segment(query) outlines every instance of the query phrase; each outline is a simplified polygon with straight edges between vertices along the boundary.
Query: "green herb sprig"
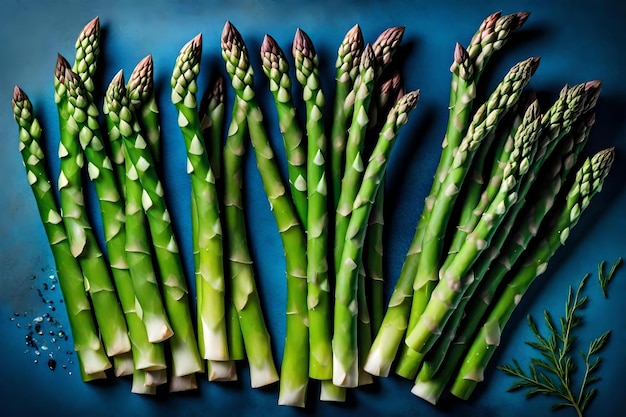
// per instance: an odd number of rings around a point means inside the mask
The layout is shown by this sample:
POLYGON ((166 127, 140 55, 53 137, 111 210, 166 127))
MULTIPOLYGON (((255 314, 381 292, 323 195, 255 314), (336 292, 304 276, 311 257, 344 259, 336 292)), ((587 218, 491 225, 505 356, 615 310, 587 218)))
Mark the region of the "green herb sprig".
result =
MULTIPOLYGON (((577 338, 575 330, 582 324, 582 316, 580 312, 588 303, 588 296, 582 294, 586 283, 590 275, 588 274, 583 277, 575 292, 570 285, 565 306, 565 315, 559 319, 560 328, 556 326, 549 312, 544 311, 544 319, 549 333, 546 337, 540 332, 534 319, 528 314, 528 324, 537 341, 525 342, 540 353, 541 357, 531 359, 527 372, 523 369, 517 360, 513 359, 513 365, 499 365, 498 369, 517 379, 508 391, 527 389, 525 396, 530 397, 539 394, 558 397, 559 401, 552 405, 552 411, 571 406, 579 417, 583 416, 597 392, 597 388, 591 386, 599 380, 598 372, 601 361, 600 354, 605 347, 611 333, 610 329, 590 342, 588 349, 581 352, 583 373, 579 388, 576 387, 575 375, 580 366, 572 352, 577 338)), ((618 260, 607 276, 601 272, 601 282, 608 282, 620 261, 618 260)), ((603 271, 603 262, 599 266, 599 271, 603 271)))

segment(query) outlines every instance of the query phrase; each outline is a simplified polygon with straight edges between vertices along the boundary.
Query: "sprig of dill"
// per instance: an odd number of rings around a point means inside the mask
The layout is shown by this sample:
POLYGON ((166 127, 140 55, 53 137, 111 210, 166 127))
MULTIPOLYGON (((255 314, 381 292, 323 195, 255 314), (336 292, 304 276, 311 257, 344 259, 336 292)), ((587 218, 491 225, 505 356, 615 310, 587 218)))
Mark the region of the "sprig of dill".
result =
MULTIPOLYGON (((545 336, 540 332, 534 319, 529 315, 528 324, 537 341, 525 342, 540 353, 540 358, 531 358, 527 372, 523 369, 517 360, 513 359, 513 365, 504 365, 497 367, 507 374, 517 378, 508 391, 527 389, 525 396, 530 397, 539 394, 557 397, 559 400, 552 406, 552 410, 568 407, 572 407, 579 417, 583 415, 598 391, 593 385, 599 380, 598 371, 601 360, 599 355, 608 341, 611 331, 607 331, 590 343, 587 350, 581 352, 584 371, 578 388, 575 387, 574 375, 580 367, 572 353, 577 338, 575 331, 582 323, 581 311, 588 302, 588 296, 582 294, 590 274, 583 277, 575 292, 570 285, 565 306, 565 315, 559 319, 559 328, 555 324, 550 314, 544 310, 544 318, 549 335, 545 336)), ((604 282, 608 283, 619 260, 608 275, 602 275, 604 282)), ((604 284, 603 291, 607 289, 604 284)))

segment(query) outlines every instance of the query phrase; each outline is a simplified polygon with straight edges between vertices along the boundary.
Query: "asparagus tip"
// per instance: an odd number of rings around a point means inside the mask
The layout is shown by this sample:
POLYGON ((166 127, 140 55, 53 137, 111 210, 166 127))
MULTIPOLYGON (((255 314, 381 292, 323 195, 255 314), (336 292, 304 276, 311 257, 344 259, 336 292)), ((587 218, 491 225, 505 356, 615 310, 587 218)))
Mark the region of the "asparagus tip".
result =
POLYGON ((454 53, 454 60, 455 62, 460 64, 468 60, 469 59, 469 55, 466 49, 458 42, 456 42, 454 53))
POLYGON ((15 85, 13 92, 12 100, 14 106, 15 102, 17 102, 24 101, 27 97, 25 93, 19 86, 15 85))
POLYGON ((277 55, 281 52, 277 42, 271 35, 265 33, 263 40, 260 50, 261 50, 261 55, 267 54, 271 54, 273 56, 277 55))
POLYGON ((65 57, 63 57, 59 52, 57 55, 57 59, 55 69, 55 76, 59 82, 63 83, 68 69, 72 69, 70 64, 65 57))
POLYGON ((232 23, 228 19, 224 26, 221 37, 222 43, 222 47, 225 49, 230 49, 234 40, 241 37, 238 31, 232 23))
POLYGON ((124 85, 124 73, 122 69, 120 69, 115 75, 112 80, 111 83, 111 84, 118 85, 116 86, 124 85))
POLYGON ((515 22, 512 28, 512 30, 517 30, 521 28, 528 19, 530 15, 530 12, 519 12, 515 13, 515 22))
POLYGON ((86 24, 81 32, 81 36, 88 37, 99 32, 100 28, 100 21, 98 16, 96 16, 90 21, 86 24))
POLYGON ((313 43, 311 39, 304 31, 297 27, 294 38, 293 47, 293 54, 300 53, 306 56, 311 56, 315 55, 315 51, 313 43))
POLYGON ((533 75, 536 71, 539 65, 540 61, 540 57, 531 57, 530 59, 529 57, 530 69, 530 74, 533 75))

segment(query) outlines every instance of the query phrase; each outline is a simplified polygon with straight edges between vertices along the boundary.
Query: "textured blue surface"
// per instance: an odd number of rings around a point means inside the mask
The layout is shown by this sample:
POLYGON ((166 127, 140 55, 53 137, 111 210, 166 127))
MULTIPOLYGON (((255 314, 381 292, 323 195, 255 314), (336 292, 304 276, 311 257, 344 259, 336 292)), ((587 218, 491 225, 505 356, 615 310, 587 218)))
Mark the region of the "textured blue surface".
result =
MULTIPOLYGON (((309 407, 304 410, 276 406, 277 387, 252 391, 244 367, 236 384, 201 383, 197 393, 146 397, 131 394, 128 379, 94 384, 81 383, 76 364, 70 364, 71 339, 50 345, 59 364, 54 372, 47 369, 47 350, 39 357, 25 347, 26 323, 47 311, 68 328, 62 307, 53 312, 42 303, 36 289, 59 307, 60 292, 51 289, 53 261, 17 149, 17 131, 9 106, 15 83, 28 93, 46 129, 51 156, 55 156, 57 124, 52 94, 52 76, 57 52, 71 58, 77 33, 92 18, 99 15, 104 37, 99 75, 104 86, 120 68, 130 73, 138 61, 149 53, 153 55, 164 129, 166 189, 187 268, 191 272, 188 210, 189 183, 185 173, 184 149, 168 93, 169 75, 180 47, 198 33, 203 32, 204 48, 201 90, 213 68, 223 69, 219 48, 220 32, 228 19, 240 30, 252 52, 257 51, 265 33, 270 33, 287 52, 297 27, 306 31, 318 47, 326 91, 331 91, 335 51, 346 31, 358 22, 370 43, 385 27, 406 25, 403 53, 405 84, 408 89, 421 88, 421 102, 401 136, 389 168, 386 213, 386 269, 388 294, 398 275, 436 165, 446 120, 450 65, 455 41, 466 44, 484 17, 500 9, 507 13, 523 10, 531 11, 530 20, 493 62, 481 88, 488 91, 513 63, 530 56, 542 56, 541 64, 530 85, 548 102, 565 83, 574 84, 592 79, 603 79, 603 89, 588 151, 615 145, 618 159, 604 189, 590 207, 568 241, 521 304, 505 334, 504 341, 493 363, 509 362, 514 357, 524 361, 531 352, 523 342, 531 338, 523 316, 529 312, 538 318, 546 307, 558 315, 562 311, 568 285, 576 285, 585 273, 594 273, 598 262, 626 255, 626 192, 624 188, 626 140, 626 85, 623 81, 626 7, 621 1, 521 1, 513 2, 483 1, 315 1, 303 2, 279 0, 183 1, 146 0, 126 1, 28 1, 4 0, 0 20, 0 208, 0 267, 0 414, 7 416, 98 416, 302 415, 503 416, 549 415, 549 401, 543 397, 527 401, 520 395, 505 392, 512 380, 490 367, 487 380, 468 403, 450 400, 435 408, 410 394, 411 382, 395 377, 379 380, 372 386, 350 392, 347 404, 328 404, 317 401, 318 387, 311 385, 309 407)), ((587 288, 591 298, 580 340, 585 343, 608 328, 614 331, 605 352, 598 397, 589 411, 589 416, 617 416, 623 408, 624 346, 626 342, 626 306, 620 296, 626 292, 626 278, 622 270, 611 285, 609 300, 603 300, 594 275, 587 288)), ((271 327, 276 357, 280 359, 284 334, 284 267, 281 243, 251 156, 246 174, 251 240, 267 319, 271 327)), ((257 74, 257 91, 268 98, 256 55, 252 53, 257 74)), ((276 145, 280 144, 275 126, 271 129, 276 145)))

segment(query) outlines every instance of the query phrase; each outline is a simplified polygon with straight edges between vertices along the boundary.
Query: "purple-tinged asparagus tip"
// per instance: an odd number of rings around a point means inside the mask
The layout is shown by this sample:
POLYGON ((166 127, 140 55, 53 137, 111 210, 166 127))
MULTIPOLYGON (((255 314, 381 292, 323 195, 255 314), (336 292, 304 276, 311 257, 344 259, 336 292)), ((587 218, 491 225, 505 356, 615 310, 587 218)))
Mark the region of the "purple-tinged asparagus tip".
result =
POLYGON ((298 28, 295 33, 292 51, 293 51, 294 55, 297 53, 300 53, 306 56, 313 56, 316 54, 313 43, 309 36, 302 30, 298 28))
POLYGON ((241 37, 239 32, 231 22, 227 20, 224 26, 221 37, 222 48, 226 50, 230 50, 234 41, 238 42, 241 37))
POLYGON ((346 39, 350 39, 354 41, 360 42, 361 46, 363 43, 363 37, 361 29, 358 23, 357 23, 347 32, 344 38, 346 39))
POLYGON ((99 32, 100 30, 100 24, 99 17, 97 16, 94 18, 86 24, 81 32, 81 37, 87 38, 99 32))
POLYGON ((110 84, 119 88, 120 88, 124 87, 125 82, 123 70, 119 70, 112 79, 110 84))
POLYGON ((57 54, 57 59, 55 69, 55 77, 60 83, 64 83, 66 75, 68 69, 71 69, 71 65, 66 58, 61 55, 62 54, 57 54))
POLYGON ((530 12, 518 12, 516 13, 515 14, 515 22, 511 29, 512 30, 514 31, 520 29, 525 23, 528 19, 530 15, 530 12))
POLYGON ((275 39, 271 35, 267 34, 264 37, 260 50, 262 55, 268 53, 272 55, 282 55, 282 51, 275 39))
POLYGON ((531 60, 531 65, 530 69, 531 71, 531 75, 533 75, 536 71, 540 63, 540 57, 533 57, 531 60))
POLYGON ((406 27, 404 26, 394 26, 396 27, 391 27, 383 31, 376 39, 373 44, 374 46, 381 45, 395 45, 401 41, 405 31, 406 27))
POLYGON ((496 11, 498 12, 493 13, 485 18, 481 24, 480 29, 479 27, 479 32, 484 34, 493 32, 495 26, 497 21, 501 17, 502 13, 501 11, 496 11))
POLYGON ((16 102, 20 102, 25 100, 28 98, 26 94, 20 87, 16 85, 14 88, 12 99, 12 103, 14 106, 16 102))
POLYGON ((469 55, 466 49, 458 42, 457 42, 455 46, 454 55, 454 61, 459 64, 460 64, 469 60, 469 55))

